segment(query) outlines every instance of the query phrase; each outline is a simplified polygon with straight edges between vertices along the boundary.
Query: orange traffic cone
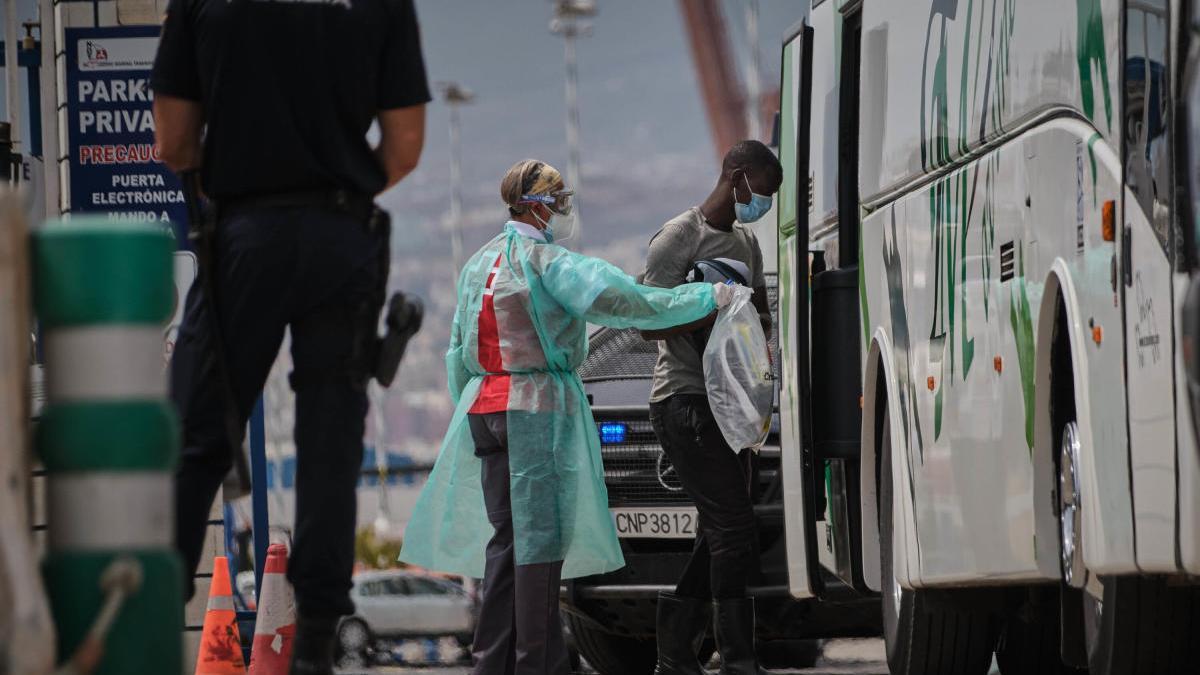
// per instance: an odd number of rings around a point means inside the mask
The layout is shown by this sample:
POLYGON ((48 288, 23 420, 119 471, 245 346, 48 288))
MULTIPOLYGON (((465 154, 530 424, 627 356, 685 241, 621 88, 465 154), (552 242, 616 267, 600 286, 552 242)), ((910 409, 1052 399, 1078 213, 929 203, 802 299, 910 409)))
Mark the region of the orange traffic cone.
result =
POLYGON ((292 589, 286 578, 287 548, 282 544, 272 544, 268 549, 257 613, 256 625, 249 670, 249 675, 287 675, 291 656, 296 624, 294 602, 292 589))
POLYGON ((213 573, 195 675, 246 675, 232 594, 227 557, 219 556, 214 559, 213 573))

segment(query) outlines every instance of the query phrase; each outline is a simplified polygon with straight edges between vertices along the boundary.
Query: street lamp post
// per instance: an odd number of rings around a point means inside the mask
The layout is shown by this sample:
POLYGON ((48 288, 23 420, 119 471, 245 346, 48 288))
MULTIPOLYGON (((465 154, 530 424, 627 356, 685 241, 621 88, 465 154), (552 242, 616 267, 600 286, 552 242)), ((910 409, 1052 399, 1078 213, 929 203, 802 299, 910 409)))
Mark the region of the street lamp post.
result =
MULTIPOLYGON (((553 17, 550 23, 550 30, 564 38, 564 58, 566 70, 566 134, 568 154, 567 177, 569 188, 579 194, 581 190, 579 138, 578 76, 575 43, 576 37, 590 35, 591 26, 587 19, 597 14, 594 0, 556 0, 553 17)), ((582 223, 577 199, 575 208, 576 212, 576 232, 582 232, 582 223)))
POLYGON ((373 526, 377 536, 385 537, 391 528, 390 505, 388 497, 388 477, 384 474, 388 465, 386 448, 387 436, 387 406, 388 390, 375 383, 369 383, 369 388, 374 425, 374 443, 376 466, 378 474, 377 513, 373 526))
POLYGON ((459 113, 460 106, 472 102, 475 96, 471 91, 454 82, 448 82, 439 84, 443 99, 449 108, 450 172, 451 193, 450 218, 453 274, 456 281, 462 262, 462 222, 463 212, 461 162, 461 121, 459 113))
POLYGON ((747 128, 749 138, 761 140, 762 103, 762 91, 760 75, 759 40, 759 0, 749 0, 746 4, 746 27, 747 39, 750 49, 750 56, 748 64, 747 93, 747 128))

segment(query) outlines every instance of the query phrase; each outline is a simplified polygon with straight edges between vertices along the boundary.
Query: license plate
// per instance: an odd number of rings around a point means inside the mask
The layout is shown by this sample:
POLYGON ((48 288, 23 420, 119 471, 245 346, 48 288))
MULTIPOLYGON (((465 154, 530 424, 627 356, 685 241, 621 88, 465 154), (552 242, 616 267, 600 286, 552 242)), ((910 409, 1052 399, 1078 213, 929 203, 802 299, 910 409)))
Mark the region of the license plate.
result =
POLYGON ((610 510, 619 536, 625 538, 692 538, 696 537, 697 513, 696 508, 686 507, 675 507, 671 508, 619 508, 610 510))

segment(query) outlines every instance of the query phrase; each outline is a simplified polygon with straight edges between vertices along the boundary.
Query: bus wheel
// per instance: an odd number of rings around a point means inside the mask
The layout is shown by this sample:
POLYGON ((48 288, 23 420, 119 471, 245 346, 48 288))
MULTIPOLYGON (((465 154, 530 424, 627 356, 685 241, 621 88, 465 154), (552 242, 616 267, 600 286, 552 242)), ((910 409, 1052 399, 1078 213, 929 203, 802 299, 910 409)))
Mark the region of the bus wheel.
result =
POLYGON ((1193 672, 1200 659, 1200 640, 1195 639, 1200 630, 1200 589, 1194 586, 1179 585, 1162 576, 1123 576, 1102 578, 1089 584, 1083 595, 1084 629, 1091 675, 1118 675, 1126 673, 1167 674, 1193 672))
POLYGON ((879 451, 879 519, 883 621, 885 643, 889 668, 892 675, 985 675, 989 670, 995 643, 995 632, 991 613, 974 609, 943 594, 933 601, 929 591, 902 589, 894 570, 893 554, 895 535, 894 530, 891 433, 885 406, 879 451))
POLYGON ((1080 439, 1077 421, 1071 420, 1064 427, 1061 437, 1058 484, 1061 563, 1063 580, 1067 585, 1077 589, 1083 588, 1086 578, 1083 562, 1081 537, 1082 533, 1081 520, 1081 501, 1078 476, 1079 470, 1080 439))
POLYGON ((1193 585, 1177 584, 1161 576, 1096 577, 1084 565, 1080 506, 1082 502, 1079 481, 1081 443, 1072 398, 1065 398, 1059 458, 1058 496, 1062 573, 1065 586, 1081 589, 1080 600, 1064 606, 1064 611, 1082 612, 1081 620, 1090 675, 1120 675, 1126 673, 1166 674, 1192 672, 1200 658, 1200 642, 1194 638, 1200 630, 1200 589, 1193 585))
POLYGON ((996 650, 997 664, 1002 675, 1080 675, 1087 672, 1063 663, 1060 653, 1060 603, 1058 587, 1036 587, 1030 589, 1024 602, 1008 615, 996 650))

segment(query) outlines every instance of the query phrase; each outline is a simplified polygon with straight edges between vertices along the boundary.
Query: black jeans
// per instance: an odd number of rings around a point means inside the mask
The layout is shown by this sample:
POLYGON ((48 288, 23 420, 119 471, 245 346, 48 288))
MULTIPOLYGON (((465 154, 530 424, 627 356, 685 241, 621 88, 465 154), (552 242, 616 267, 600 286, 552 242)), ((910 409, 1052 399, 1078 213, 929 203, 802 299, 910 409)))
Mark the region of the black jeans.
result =
MULTIPOLYGON (((356 488, 361 470, 367 381, 372 368, 372 347, 386 283, 385 237, 356 218, 338 212, 295 208, 247 209, 222 219, 218 226, 214 282, 221 330, 236 407, 243 428, 280 349, 285 329, 290 327, 293 369, 289 380, 296 394, 295 439, 297 456, 295 528, 288 572, 301 611, 309 617, 332 617, 354 611, 350 598, 356 522, 356 488)), ((171 366, 171 393, 181 417, 184 447, 176 481, 176 542, 185 564, 187 596, 194 594, 192 578, 198 565, 212 502, 232 463, 225 423, 227 392, 217 369, 209 312, 201 280, 190 290, 171 366)))
POLYGON ((570 672, 568 656, 563 635, 558 600, 562 562, 514 565, 514 532, 511 514, 510 485, 507 445, 507 414, 501 413, 469 414, 469 423, 478 454, 482 460, 482 487, 488 519, 496 531, 487 544, 482 597, 472 650, 475 675, 566 675, 570 672))
POLYGON ((694 502, 698 511, 698 534, 692 556, 676 588, 676 594, 684 597, 704 599, 715 598, 724 599, 745 597, 748 581, 758 570, 757 534, 751 494, 751 481, 757 456, 747 449, 735 454, 725 441, 704 395, 673 395, 660 402, 650 404, 650 418, 657 436, 667 456, 674 466, 684 490, 694 502))

